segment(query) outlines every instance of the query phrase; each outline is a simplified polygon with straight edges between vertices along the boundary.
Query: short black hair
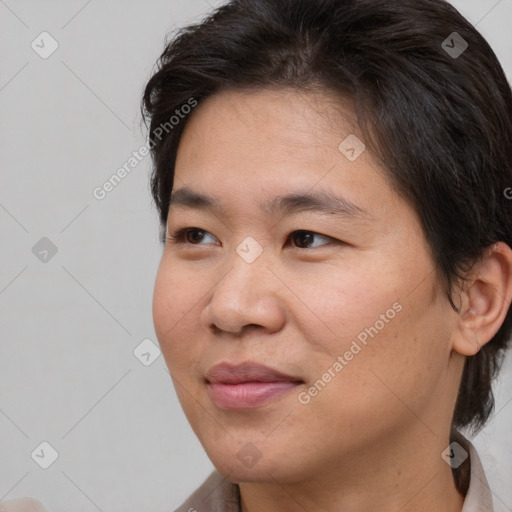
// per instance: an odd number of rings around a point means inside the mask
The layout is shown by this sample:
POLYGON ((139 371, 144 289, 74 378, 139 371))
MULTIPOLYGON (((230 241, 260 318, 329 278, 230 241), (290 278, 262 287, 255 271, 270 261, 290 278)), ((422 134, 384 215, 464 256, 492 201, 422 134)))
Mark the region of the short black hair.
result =
MULTIPOLYGON (((187 119, 171 126, 168 120, 184 107, 226 89, 243 90, 290 88, 302 91, 327 92, 352 101, 364 141, 396 191, 413 206, 420 219, 439 275, 453 309, 458 310, 452 298, 453 284, 463 282, 466 271, 492 244, 501 241, 512 247, 512 202, 505 192, 512 186, 512 91, 496 55, 481 34, 449 3, 439 0, 234 0, 210 13, 202 22, 181 29, 167 44, 143 93, 142 114, 146 122, 150 119, 149 140, 153 162, 152 192, 160 217, 162 233, 165 232, 178 146, 187 119)), ((471 427, 475 433, 485 425, 495 405, 491 386, 501 366, 512 329, 512 310, 510 306, 505 320, 493 339, 466 361, 453 417, 452 428, 471 427)))

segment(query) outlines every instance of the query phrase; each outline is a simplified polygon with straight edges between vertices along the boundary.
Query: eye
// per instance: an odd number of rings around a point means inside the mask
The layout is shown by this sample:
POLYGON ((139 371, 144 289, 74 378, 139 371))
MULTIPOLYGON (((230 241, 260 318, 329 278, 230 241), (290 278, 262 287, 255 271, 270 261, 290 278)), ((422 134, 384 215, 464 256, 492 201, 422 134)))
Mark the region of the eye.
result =
POLYGON ((205 234, 210 234, 206 231, 198 228, 191 227, 187 228, 180 229, 169 235, 168 233, 167 240, 174 243, 182 243, 194 245, 200 245, 199 243, 205 234))
MULTIPOLYGON (((329 237, 319 234, 315 232, 303 230, 293 231, 289 236, 289 238, 295 241, 303 240, 297 245, 301 245, 303 243, 310 248, 310 243, 315 237, 322 238, 327 241, 334 240, 329 237)), ((320 244, 323 245, 328 245, 326 244, 320 244)), ((299 247, 302 248, 304 247, 299 247)))
MULTIPOLYGON (((181 243, 193 245, 202 245, 201 242, 207 234, 215 238, 211 234, 204 230, 193 227, 188 228, 180 229, 167 236, 167 241, 174 243, 181 243)), ((317 248, 312 246, 312 242, 316 237, 327 241, 327 244, 322 244, 319 246, 326 245, 331 241, 337 241, 330 237, 316 233, 316 232, 304 230, 297 230, 289 234, 288 239, 294 241, 295 245, 301 246, 305 245, 308 247, 297 247, 300 248, 317 248)))

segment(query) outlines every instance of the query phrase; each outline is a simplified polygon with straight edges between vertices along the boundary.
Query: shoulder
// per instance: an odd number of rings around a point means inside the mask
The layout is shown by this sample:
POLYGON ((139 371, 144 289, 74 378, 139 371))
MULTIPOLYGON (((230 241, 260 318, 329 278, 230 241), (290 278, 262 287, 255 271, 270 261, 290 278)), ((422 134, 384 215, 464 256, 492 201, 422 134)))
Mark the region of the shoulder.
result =
POLYGON ((175 512, 216 512, 220 511, 225 512, 240 512, 240 497, 238 485, 228 481, 215 469, 208 477, 175 512))
POLYGON ((21 498, 0 503, 0 512, 46 512, 46 510, 40 501, 36 500, 32 498, 21 498))

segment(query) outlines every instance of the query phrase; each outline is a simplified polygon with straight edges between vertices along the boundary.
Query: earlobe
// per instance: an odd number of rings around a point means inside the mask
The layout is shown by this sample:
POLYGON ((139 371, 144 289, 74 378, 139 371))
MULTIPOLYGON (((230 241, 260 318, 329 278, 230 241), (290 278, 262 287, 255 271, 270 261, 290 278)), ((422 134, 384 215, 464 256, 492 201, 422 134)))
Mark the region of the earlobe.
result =
POLYGON ((473 356, 477 354, 485 343, 493 337, 483 343, 482 342, 478 334, 479 329, 477 328, 476 318, 475 314, 465 315, 466 321, 461 318, 458 324, 456 332, 453 334, 452 343, 453 349, 460 354, 466 356, 473 356))
POLYGON ((512 296, 512 249, 502 241, 488 248, 480 260, 476 262, 472 270, 464 293, 456 331, 453 335, 453 349, 463 355, 473 356, 487 343, 492 339, 503 323, 510 307, 512 296))

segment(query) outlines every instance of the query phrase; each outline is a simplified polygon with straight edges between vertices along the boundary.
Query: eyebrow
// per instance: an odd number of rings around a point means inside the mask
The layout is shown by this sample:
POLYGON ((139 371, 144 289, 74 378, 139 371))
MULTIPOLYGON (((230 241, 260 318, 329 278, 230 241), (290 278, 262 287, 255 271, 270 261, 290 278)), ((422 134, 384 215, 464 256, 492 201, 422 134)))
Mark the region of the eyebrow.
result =
MULTIPOLYGON (((307 211, 311 211, 322 214, 342 217, 347 219, 372 220, 376 218, 368 212, 347 199, 328 191, 306 191, 277 196, 273 198, 265 200, 259 204, 261 210, 269 216, 274 216, 278 214, 285 216, 289 216, 307 211)), ((225 216, 225 211, 220 201, 212 196, 197 192, 187 187, 184 187, 173 192, 170 199, 169 210, 180 207, 185 208, 202 210, 225 216)))

